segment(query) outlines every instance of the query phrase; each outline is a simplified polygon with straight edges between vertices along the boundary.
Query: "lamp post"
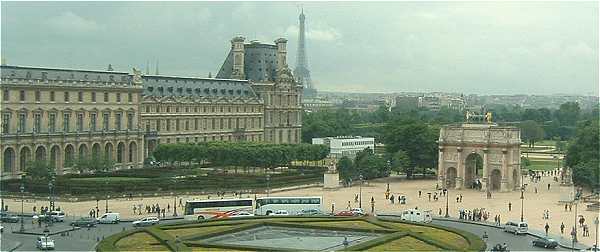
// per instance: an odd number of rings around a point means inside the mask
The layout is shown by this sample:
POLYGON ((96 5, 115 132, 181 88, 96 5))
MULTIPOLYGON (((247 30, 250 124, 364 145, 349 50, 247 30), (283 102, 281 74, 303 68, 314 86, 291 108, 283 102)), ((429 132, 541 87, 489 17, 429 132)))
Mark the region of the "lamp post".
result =
MULTIPOLYGON (((54 182, 54 178, 51 178, 48 184, 49 192, 49 201, 50 211, 54 211, 54 203, 53 196, 54 182)), ((48 221, 48 226, 52 226, 53 224, 53 218, 51 214, 50 213, 50 217, 48 221)))
POLYGON ((521 214, 520 219, 522 223, 524 220, 524 189, 525 191, 524 186, 521 186, 521 197, 520 195, 521 203, 521 214))
MULTIPOLYGON (((108 201, 109 197, 108 192, 104 193, 106 194, 105 197, 105 213, 108 213, 109 210, 108 205, 108 201)), ((108 181, 105 181, 105 189, 108 189, 108 181)))
POLYGON ((574 201, 575 205, 575 215, 574 222, 573 237, 573 246, 576 241, 577 243, 577 222, 578 218, 577 213, 577 208, 578 202, 576 201, 574 201))
POLYGON ((360 180, 359 189, 359 208, 363 209, 362 208, 362 187, 363 179, 363 175, 361 175, 363 174, 359 175, 359 182, 360 180))
POLYGON ((21 175, 21 181, 20 190, 22 198, 21 203, 21 216, 20 221, 21 223, 20 228, 20 232, 24 232, 25 231, 24 224, 24 217, 23 219, 24 211, 24 191, 25 189, 23 179, 24 179, 24 175, 21 175))
MULTIPOLYGON (((173 215, 174 217, 178 216, 177 213, 177 193, 174 187, 174 202, 173 208, 174 206, 173 211, 174 209, 173 215)), ((173 184, 175 188, 177 182, 175 178, 173 180, 173 184)))
POLYGON ((594 223, 596 227, 595 238, 596 238, 595 241, 595 248, 597 251, 598 247, 598 240, 599 232, 598 234, 600 221, 598 216, 597 218, 596 216, 596 220, 595 218, 594 223))
POLYGON ((269 174, 266 175, 267 187, 267 197, 271 196, 270 195, 270 180, 271 178, 269 174))
POLYGON ((449 192, 448 188, 445 188, 446 194, 445 192, 446 196, 446 205, 445 218, 449 218, 450 217, 449 212, 449 192))

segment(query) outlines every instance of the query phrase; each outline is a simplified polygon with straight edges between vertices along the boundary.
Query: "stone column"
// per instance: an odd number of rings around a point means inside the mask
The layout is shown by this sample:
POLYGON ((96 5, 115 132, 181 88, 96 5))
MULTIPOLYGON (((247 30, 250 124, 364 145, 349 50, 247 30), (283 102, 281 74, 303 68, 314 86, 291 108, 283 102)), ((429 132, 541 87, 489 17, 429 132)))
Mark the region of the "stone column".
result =
POLYGON ((488 155, 489 151, 488 148, 484 148, 483 151, 483 165, 482 184, 482 190, 487 191, 488 187, 489 179, 489 166, 488 155))
POLYGON ((500 190, 501 192, 505 192, 509 191, 508 174, 508 166, 507 161, 508 163, 507 156, 507 151, 506 149, 502 149, 502 162, 501 181, 500 190))
POLYGON ((457 175, 455 183, 455 189, 462 189, 464 185, 463 184, 465 174, 464 159, 463 161, 462 147, 457 147, 458 156, 457 165, 457 175))
POLYGON ((443 147, 439 147, 438 150, 439 150, 438 159, 438 175, 437 173, 438 181, 438 185, 439 185, 444 188, 445 188, 446 185, 445 180, 446 172, 445 174, 444 159, 444 151, 443 147))

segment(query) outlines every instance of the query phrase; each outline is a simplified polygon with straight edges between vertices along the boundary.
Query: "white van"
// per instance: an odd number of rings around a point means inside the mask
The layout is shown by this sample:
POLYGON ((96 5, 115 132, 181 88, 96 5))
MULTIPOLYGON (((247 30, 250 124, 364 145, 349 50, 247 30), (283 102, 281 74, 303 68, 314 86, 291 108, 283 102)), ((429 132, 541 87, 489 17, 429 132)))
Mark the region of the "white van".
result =
POLYGON ((52 211, 51 213, 50 211, 50 216, 53 220, 55 222, 63 222, 65 218, 65 213, 61 211, 52 211))
POLYGON ((528 225, 526 222, 508 221, 504 226, 504 231, 507 232, 514 233, 515 235, 522 234, 527 234, 528 230, 528 225))
POLYGON ((120 222, 120 214, 118 213, 106 213, 104 214, 98 218, 97 219, 98 223, 105 224, 110 224, 115 223, 115 224, 120 222))
POLYGON ((409 210, 404 210, 401 215, 401 220, 408 221, 416 222, 429 223, 432 221, 432 217, 431 212, 430 210, 426 210, 424 211, 416 209, 407 209, 409 210))

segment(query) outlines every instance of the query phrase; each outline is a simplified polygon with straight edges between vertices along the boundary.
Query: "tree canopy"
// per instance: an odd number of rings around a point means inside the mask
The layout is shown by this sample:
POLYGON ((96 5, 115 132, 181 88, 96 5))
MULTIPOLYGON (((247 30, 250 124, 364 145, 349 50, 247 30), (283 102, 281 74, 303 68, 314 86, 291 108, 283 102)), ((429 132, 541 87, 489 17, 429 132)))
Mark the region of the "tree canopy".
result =
POLYGON ((577 126, 576 135, 569 145, 565 160, 566 166, 573 168, 573 178, 575 183, 595 188, 600 188, 600 151, 599 147, 600 143, 599 138, 600 138, 599 133, 600 129, 598 120, 588 120, 581 123, 577 126))

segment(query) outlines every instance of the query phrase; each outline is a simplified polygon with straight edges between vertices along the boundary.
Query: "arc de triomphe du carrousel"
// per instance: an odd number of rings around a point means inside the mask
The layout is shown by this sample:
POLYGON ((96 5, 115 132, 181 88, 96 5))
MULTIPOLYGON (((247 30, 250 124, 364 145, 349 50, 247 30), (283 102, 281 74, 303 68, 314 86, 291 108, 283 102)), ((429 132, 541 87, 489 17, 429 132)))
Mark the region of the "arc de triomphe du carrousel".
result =
POLYGON ((438 184, 447 188, 461 189, 466 188, 471 188, 489 191, 497 191, 506 192, 521 189, 521 176, 520 172, 521 159, 520 146, 521 142, 519 129, 515 127, 501 126, 491 122, 491 113, 488 113, 482 121, 476 123, 470 122, 467 114, 467 122, 462 124, 448 125, 441 128, 439 139, 438 184))

